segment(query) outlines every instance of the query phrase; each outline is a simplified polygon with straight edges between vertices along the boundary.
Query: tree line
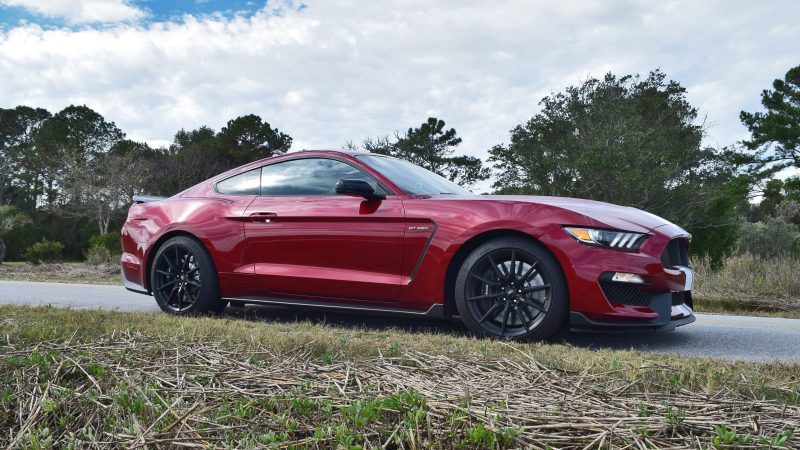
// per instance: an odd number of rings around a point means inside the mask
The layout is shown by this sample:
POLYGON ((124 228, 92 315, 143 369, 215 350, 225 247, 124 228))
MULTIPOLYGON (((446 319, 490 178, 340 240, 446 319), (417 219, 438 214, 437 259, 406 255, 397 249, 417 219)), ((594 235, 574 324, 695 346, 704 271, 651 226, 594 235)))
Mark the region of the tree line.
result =
MULTIPOLYGON (((742 217, 753 222, 774 215, 778 203, 800 193, 800 179, 772 180, 773 174, 788 167, 800 167, 800 65, 761 94, 764 112, 741 112, 742 123, 751 131, 752 139, 720 148, 702 145, 708 126, 698 119, 698 110, 688 102, 685 88, 658 70, 644 76, 608 74, 598 79, 592 78, 541 99, 541 111, 510 130, 509 141, 490 147, 488 162, 458 152, 463 139, 440 118, 431 117, 403 132, 345 142, 344 148, 361 149, 409 160, 468 188, 491 179, 493 191, 502 194, 532 194, 581 197, 638 207, 676 222, 694 234, 694 251, 718 261, 737 244, 742 217), (751 197, 763 194, 761 205, 752 206, 751 197)), ((91 234, 103 234, 119 226, 133 194, 172 195, 218 173, 257 159, 282 154, 291 149, 292 138, 255 114, 230 119, 218 132, 209 127, 177 131, 170 146, 157 148, 127 138, 118 126, 87 106, 70 106, 53 114, 44 109, 25 106, 0 111, 0 206, 0 242, 10 241, 10 257, 19 257, 22 248, 43 236, 67 243, 67 252, 77 258, 91 234)))

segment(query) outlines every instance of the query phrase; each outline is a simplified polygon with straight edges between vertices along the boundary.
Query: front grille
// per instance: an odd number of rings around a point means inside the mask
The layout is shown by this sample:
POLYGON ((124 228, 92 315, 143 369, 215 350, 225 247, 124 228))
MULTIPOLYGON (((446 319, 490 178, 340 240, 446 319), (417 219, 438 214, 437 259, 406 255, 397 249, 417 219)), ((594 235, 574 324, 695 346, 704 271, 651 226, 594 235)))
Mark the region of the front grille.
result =
POLYGON ((608 281, 601 281, 601 287, 607 299, 612 302, 629 305, 640 306, 649 306, 651 299, 651 294, 641 290, 638 286, 608 281))
POLYGON ((661 256, 661 261, 664 267, 671 268, 678 266, 688 266, 689 262, 688 257, 688 251, 689 243, 688 239, 682 238, 676 238, 669 241, 661 256))

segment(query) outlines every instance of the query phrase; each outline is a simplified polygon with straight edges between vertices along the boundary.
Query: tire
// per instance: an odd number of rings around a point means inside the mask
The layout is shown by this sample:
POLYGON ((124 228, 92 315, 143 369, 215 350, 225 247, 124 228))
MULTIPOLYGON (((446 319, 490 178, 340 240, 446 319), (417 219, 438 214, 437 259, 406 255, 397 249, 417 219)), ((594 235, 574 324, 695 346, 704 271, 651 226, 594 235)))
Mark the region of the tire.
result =
POLYGON ((176 236, 166 241, 156 252, 151 269, 151 285, 153 294, 159 307, 167 313, 179 315, 192 315, 222 312, 228 304, 220 298, 219 283, 215 267, 211 258, 204 246, 195 240, 184 236, 176 236))
POLYGON ((535 241, 514 237, 507 237, 490 240, 477 248, 462 262, 455 284, 455 298, 458 311, 465 325, 476 335, 517 340, 539 340, 549 338, 563 328, 566 322, 569 306, 566 284, 559 264, 550 253, 535 241))

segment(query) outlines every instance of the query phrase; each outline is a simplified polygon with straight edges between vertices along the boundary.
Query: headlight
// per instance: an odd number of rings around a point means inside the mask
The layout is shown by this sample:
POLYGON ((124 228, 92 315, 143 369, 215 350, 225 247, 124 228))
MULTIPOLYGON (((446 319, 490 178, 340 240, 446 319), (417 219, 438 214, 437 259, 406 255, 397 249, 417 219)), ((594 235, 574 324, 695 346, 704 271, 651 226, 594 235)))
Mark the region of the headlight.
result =
POLYGON ((566 232, 579 241, 588 244, 618 249, 631 250, 637 249, 645 239, 646 235, 642 233, 629 232, 623 231, 575 227, 563 227, 566 232))

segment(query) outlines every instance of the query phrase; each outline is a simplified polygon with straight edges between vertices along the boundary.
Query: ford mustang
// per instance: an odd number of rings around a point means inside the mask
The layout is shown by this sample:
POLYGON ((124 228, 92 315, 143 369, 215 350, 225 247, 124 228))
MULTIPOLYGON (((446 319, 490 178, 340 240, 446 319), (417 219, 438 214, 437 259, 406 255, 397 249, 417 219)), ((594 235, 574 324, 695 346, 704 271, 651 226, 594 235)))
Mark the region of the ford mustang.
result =
POLYGON ((543 339, 567 327, 579 330, 669 330, 694 321, 691 292, 693 277, 687 257, 691 236, 677 225, 642 210, 589 200, 534 196, 475 195, 440 176, 400 159, 364 152, 334 151, 301 151, 257 161, 216 176, 171 197, 135 197, 122 230, 122 270, 125 288, 154 296, 161 310, 178 315, 220 312, 229 305, 266 304, 424 317, 460 319, 476 335, 517 339, 543 339))

